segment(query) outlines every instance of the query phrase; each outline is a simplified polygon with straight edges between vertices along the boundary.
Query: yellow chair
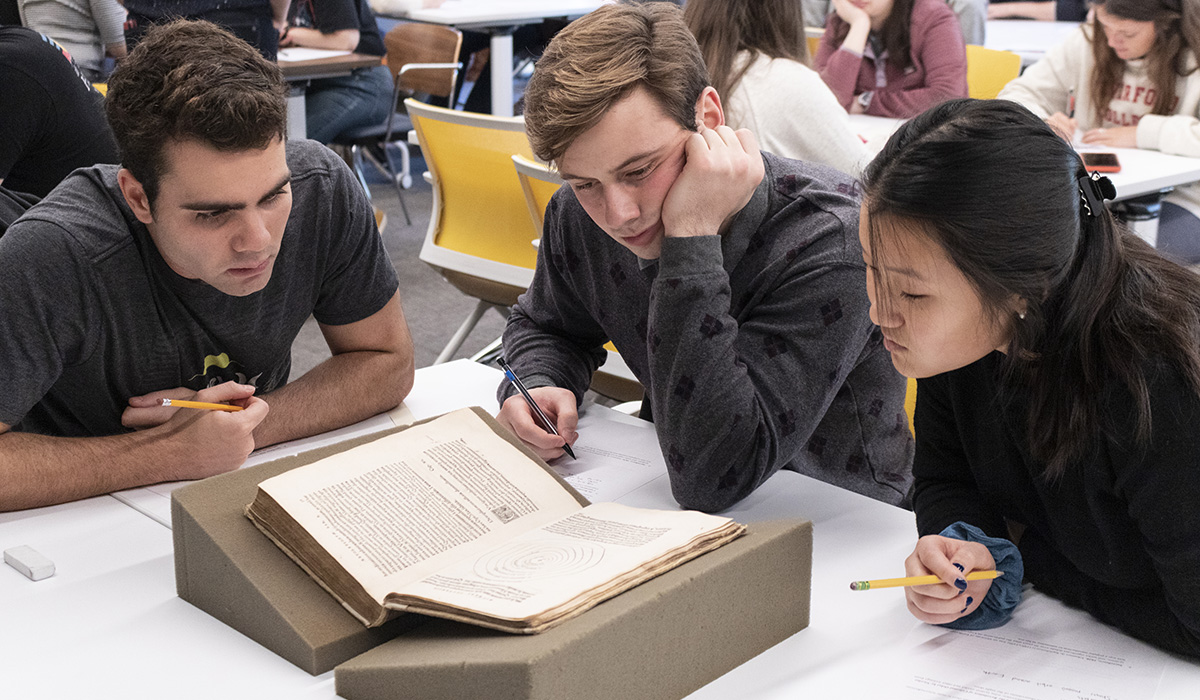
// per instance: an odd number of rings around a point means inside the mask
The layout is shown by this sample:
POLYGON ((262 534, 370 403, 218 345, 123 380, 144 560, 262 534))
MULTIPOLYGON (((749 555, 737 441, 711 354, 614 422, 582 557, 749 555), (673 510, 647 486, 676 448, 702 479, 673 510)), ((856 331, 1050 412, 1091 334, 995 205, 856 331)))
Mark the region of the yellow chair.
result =
POLYGON ((917 393, 917 380, 913 378, 908 378, 906 385, 905 410, 907 414, 911 433, 915 436, 915 430, 914 421, 917 393))
POLYGON ((507 317, 510 308, 531 282, 537 254, 531 242, 538 235, 530 220, 524 197, 514 172, 510 155, 518 153, 533 157, 524 132, 524 119, 471 113, 435 107, 411 99, 404 101, 428 167, 433 193, 432 215, 419 258, 439 271, 446 280, 465 294, 480 300, 435 361, 435 365, 452 358, 484 313, 492 307, 507 317))
POLYGON ((820 40, 824 32, 824 27, 805 27, 806 41, 807 45, 809 62, 811 66, 815 66, 815 59, 820 44, 820 40))
MULTIPOLYGON (((540 238, 544 220, 544 213, 551 196, 562 186, 563 180, 545 164, 514 154, 512 158, 528 208, 529 216, 536 232, 540 238)), ((609 342, 604 345, 607 352, 607 360, 593 376, 591 389, 600 394, 622 402, 640 401, 644 394, 644 389, 622 358, 613 344, 609 342)))
POLYGON ((1018 54, 1008 51, 995 50, 976 45, 966 45, 967 77, 970 98, 979 99, 994 99, 1006 84, 1020 75, 1021 59, 1018 54))
POLYGON ((106 96, 107 92, 107 82, 94 82, 92 84, 93 88, 97 90, 102 96, 106 96))

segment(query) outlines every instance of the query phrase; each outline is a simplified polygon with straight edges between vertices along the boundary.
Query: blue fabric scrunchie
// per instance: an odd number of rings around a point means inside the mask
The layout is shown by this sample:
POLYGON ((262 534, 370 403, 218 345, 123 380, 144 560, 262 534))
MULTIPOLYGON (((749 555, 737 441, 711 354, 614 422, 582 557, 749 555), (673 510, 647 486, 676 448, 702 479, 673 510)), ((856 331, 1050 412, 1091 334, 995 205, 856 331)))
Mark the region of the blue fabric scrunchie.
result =
POLYGON ((1021 555, 1016 545, 1008 539, 988 537, 977 527, 959 521, 944 529, 940 534, 944 537, 982 544, 987 547, 995 562, 995 570, 1004 571, 1004 575, 994 580, 983 601, 975 611, 952 622, 939 625, 946 628, 964 630, 978 630, 998 627, 1006 623, 1011 617, 1014 609, 1021 600, 1024 569, 1021 555))

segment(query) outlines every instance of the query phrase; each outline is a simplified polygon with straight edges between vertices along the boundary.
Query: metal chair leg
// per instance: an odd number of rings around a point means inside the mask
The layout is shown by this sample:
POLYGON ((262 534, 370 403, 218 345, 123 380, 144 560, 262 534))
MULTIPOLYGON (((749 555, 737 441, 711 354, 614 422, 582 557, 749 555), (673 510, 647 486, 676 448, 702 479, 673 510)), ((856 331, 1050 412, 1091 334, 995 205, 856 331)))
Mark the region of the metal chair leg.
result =
POLYGON ((356 145, 354 148, 365 157, 378 171, 391 180, 396 189, 399 201, 406 221, 406 225, 411 225, 412 221, 396 175, 392 165, 390 156, 385 148, 385 158, 387 161, 387 165, 380 163, 371 152, 356 145))
POLYGON ((467 337, 482 316, 492 304, 481 300, 460 326, 434 362, 434 365, 441 364, 449 360, 461 347, 467 337))
POLYGON ((362 149, 357 145, 353 145, 350 150, 351 154, 351 158, 352 168, 361 186, 369 199, 371 199, 371 194, 370 189, 365 179, 365 175, 363 171, 362 162, 362 149))

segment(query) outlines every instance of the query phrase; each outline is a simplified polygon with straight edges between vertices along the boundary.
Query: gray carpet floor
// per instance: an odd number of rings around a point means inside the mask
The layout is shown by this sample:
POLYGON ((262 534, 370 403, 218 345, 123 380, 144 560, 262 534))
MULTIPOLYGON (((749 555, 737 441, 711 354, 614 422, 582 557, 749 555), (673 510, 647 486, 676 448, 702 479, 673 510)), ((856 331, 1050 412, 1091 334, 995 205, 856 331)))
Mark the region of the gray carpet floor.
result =
MULTIPOLYGON (((432 201, 431 187, 419 176, 425 169, 423 161, 414 153, 412 165, 414 185, 403 194, 412 219, 412 225, 406 225, 395 189, 387 183, 370 185, 373 203, 386 212, 387 221, 381 235, 399 277, 399 290, 408 324, 414 341, 417 368, 431 365, 459 325, 475 306, 475 300, 459 292, 430 267, 419 260, 418 255, 429 224, 432 201)), ((315 321, 310 318, 294 344, 292 375, 294 379, 329 357, 330 353, 315 321)), ((469 357, 499 336, 504 328, 504 319, 498 312, 489 311, 481 320, 455 357, 469 357)))

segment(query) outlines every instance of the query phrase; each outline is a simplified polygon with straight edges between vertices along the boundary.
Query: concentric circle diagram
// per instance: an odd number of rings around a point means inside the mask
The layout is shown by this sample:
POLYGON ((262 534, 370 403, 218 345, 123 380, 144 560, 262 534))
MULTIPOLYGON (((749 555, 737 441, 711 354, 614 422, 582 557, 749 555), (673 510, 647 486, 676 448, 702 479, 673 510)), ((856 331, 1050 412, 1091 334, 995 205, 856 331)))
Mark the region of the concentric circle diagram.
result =
POLYGON ((488 553, 475 562, 475 574, 481 578, 501 582, 517 582, 530 579, 574 575, 596 566, 603 559, 603 548, 583 542, 570 544, 555 542, 540 543, 530 542, 526 543, 513 543, 488 553))

